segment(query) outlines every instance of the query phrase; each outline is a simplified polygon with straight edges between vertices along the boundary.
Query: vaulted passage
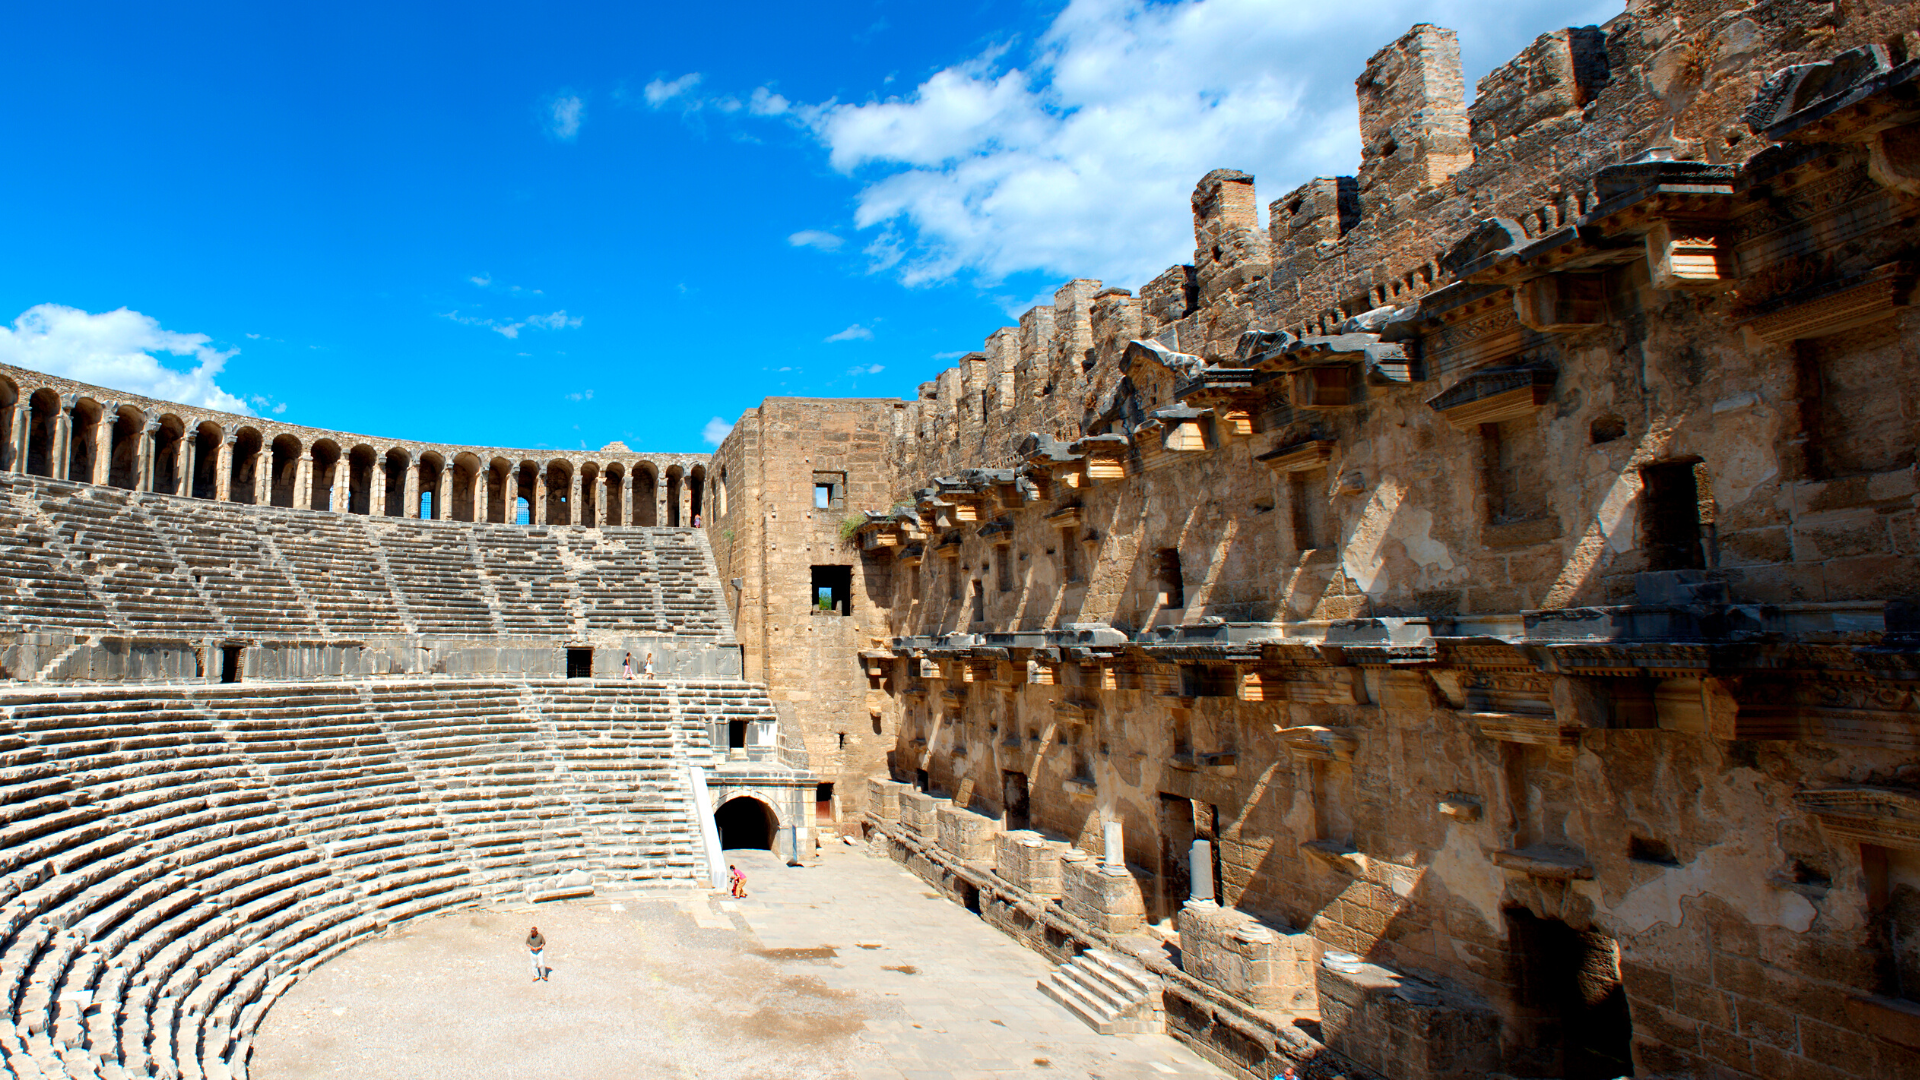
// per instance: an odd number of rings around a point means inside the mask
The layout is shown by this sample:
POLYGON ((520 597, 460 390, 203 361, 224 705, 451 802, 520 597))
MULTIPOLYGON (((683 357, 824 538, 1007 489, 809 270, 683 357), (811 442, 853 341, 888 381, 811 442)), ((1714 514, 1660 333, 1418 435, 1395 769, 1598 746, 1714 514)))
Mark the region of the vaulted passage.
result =
POLYGON ((1605 1080, 1633 1074, 1631 1051, 1632 1025, 1620 975, 1617 946, 1612 939, 1596 932, 1576 930, 1558 919, 1541 919, 1524 910, 1510 909, 1507 913, 1517 1001, 1522 1015, 1519 1034, 1532 1051, 1514 1071, 1519 1076, 1563 1077, 1567 1080, 1605 1080))
POLYGON ((762 802, 747 798, 734 798, 725 803, 714 813, 722 849, 772 849, 777 825, 770 810, 762 802))

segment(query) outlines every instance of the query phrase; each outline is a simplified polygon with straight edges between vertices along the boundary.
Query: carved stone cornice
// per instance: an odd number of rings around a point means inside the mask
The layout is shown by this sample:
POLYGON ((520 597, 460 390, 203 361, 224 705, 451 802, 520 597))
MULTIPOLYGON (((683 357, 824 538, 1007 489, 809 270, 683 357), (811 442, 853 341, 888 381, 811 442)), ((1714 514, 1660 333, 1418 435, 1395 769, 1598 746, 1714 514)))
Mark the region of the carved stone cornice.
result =
POLYGON ((1875 846, 1920 851, 1920 795, 1901 789, 1858 785, 1803 791, 1796 794, 1793 799, 1799 807, 1817 818, 1826 832, 1838 838, 1875 846))

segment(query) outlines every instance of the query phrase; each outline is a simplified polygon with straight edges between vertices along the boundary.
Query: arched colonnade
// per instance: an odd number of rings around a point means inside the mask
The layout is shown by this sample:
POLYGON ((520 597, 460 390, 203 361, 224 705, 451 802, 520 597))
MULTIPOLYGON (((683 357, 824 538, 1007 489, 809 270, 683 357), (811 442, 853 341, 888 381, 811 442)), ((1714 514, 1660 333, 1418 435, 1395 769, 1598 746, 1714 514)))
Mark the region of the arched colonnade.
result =
POLYGON ((529 525, 688 526, 704 518, 705 465, 660 464, 640 456, 585 460, 482 449, 414 449, 402 446, 381 447, 350 436, 311 435, 307 438, 239 417, 193 421, 179 415, 191 410, 161 411, 47 387, 24 387, 0 374, 0 470, 138 491, 220 501, 378 516, 511 523, 525 517, 529 525))

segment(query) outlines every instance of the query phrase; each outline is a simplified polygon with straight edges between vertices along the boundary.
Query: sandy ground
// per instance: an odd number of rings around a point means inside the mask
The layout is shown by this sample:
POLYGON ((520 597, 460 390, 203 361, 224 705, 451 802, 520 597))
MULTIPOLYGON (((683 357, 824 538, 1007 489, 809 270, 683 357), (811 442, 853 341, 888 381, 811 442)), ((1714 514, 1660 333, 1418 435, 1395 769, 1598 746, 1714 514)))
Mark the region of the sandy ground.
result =
POLYGON ((767 852, 729 852, 749 875, 752 894, 744 903, 691 890, 518 909, 469 912, 410 924, 347 952, 302 981, 277 1004, 256 1038, 250 1074, 256 1080, 427 1080, 576 1080, 676 1078, 885 1080, 1031 1076, 1135 1078, 1222 1076, 1171 1038, 1100 1036, 1034 989, 1049 964, 941 897, 890 861, 841 850, 818 867, 788 870, 767 852), (551 981, 533 982, 524 938, 535 923, 547 938, 551 981))

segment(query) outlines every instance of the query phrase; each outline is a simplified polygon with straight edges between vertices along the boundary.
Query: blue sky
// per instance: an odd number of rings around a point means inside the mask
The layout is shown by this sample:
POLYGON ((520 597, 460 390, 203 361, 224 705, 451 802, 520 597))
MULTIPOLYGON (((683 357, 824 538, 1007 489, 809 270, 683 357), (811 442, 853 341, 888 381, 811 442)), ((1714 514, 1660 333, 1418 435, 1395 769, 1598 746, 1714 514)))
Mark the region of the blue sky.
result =
POLYGON ((339 429, 458 443, 565 448, 703 449, 743 410, 769 395, 904 396, 1070 276, 1133 288, 1192 253, 1186 194, 1210 167, 1253 171, 1263 204, 1313 176, 1353 172, 1358 158, 1353 83, 1368 56, 1420 20, 1460 30, 1469 84, 1548 29, 1606 20, 1621 2, 1239 0, 790 4, 42 5, 12 11, 0 106, 16 148, 0 175, 0 359, 128 389, 339 429))

